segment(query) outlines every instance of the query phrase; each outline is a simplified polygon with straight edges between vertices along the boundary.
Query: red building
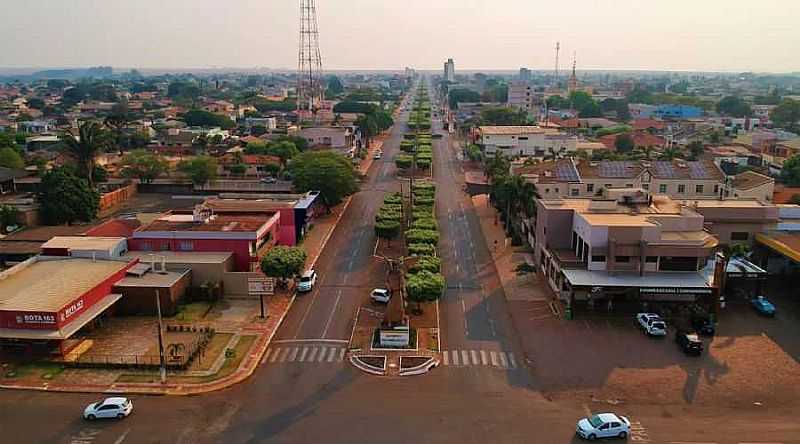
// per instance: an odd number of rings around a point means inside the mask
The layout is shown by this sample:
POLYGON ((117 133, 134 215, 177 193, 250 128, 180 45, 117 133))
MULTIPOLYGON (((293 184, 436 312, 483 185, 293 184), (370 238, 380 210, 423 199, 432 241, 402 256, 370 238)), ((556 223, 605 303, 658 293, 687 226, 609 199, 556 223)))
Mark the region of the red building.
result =
POLYGON ((279 236, 280 222, 280 213, 276 211, 251 216, 237 215, 225 215, 213 214, 208 207, 200 207, 192 213, 171 212, 136 230, 128 241, 128 246, 130 251, 233 252, 235 267, 235 271, 249 271, 257 269, 259 260, 276 242, 279 236))

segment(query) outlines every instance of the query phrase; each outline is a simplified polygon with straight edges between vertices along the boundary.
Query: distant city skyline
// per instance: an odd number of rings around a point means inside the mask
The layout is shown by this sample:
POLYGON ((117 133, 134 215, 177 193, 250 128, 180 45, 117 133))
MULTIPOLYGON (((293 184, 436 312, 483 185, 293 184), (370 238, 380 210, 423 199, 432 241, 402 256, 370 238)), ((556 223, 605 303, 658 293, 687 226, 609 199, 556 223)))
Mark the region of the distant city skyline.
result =
MULTIPOLYGON (((369 0, 317 0, 323 66, 327 70, 399 70, 406 66, 426 70, 441 70, 442 62, 453 57, 457 72, 554 68, 554 42, 561 41, 560 67, 566 72, 576 52, 578 70, 607 70, 800 72, 800 60, 792 56, 800 39, 800 28, 793 23, 800 14, 799 2, 764 0, 758 3, 728 0, 645 2, 634 0, 576 0, 558 4, 537 0, 407 0, 401 3, 369 0)), ((173 0, 169 1, 75 0, 68 2, 8 0, 0 20, 0 68, 40 68, 108 65, 146 69, 179 70, 216 68, 245 69, 259 68, 296 69, 299 1, 229 0, 223 3, 210 0, 173 0)))

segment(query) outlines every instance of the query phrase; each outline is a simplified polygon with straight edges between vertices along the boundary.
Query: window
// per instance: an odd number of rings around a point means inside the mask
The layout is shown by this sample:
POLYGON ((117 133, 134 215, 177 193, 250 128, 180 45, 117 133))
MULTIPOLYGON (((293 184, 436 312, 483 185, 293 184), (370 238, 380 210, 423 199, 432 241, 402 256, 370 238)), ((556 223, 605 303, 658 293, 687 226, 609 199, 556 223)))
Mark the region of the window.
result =
POLYGON ((649 184, 645 183, 641 185, 644 190, 649 190, 649 184))
POLYGON ((719 185, 714 185, 714 194, 717 194, 719 191, 719 185))
POLYGON ((587 184, 586 188, 588 193, 589 191, 590 193, 594 191, 594 184, 587 184))
POLYGON ((631 183, 629 183, 624 186, 627 188, 633 188, 633 184, 631 183))
POLYGON ((603 255, 595 255, 591 256, 591 261, 594 262, 604 262, 606 261, 606 257, 603 255))
POLYGON ((731 241, 745 241, 749 240, 749 233, 747 232, 732 232, 731 235, 731 241))
POLYGON ((646 256, 645 262, 648 263, 657 263, 658 261, 658 256, 646 256))
POLYGON ((178 245, 178 249, 181 251, 193 251, 193 242, 191 241, 180 241, 178 245))
POLYGON ((665 184, 660 184, 659 187, 659 193, 667 193, 667 185, 665 184))
POLYGON ((528 140, 528 137, 525 137, 522 136, 518 137, 518 140, 528 140))
POLYGON ((550 193, 550 189, 548 188, 546 188, 545 191, 546 194, 550 193))
POLYGON ((559 193, 559 188, 556 188, 554 189, 555 193, 559 193))
POLYGON ((678 193, 681 194, 685 193, 685 188, 686 188, 685 184, 679 184, 678 187, 678 193))
POLYGON ((627 263, 630 261, 630 257, 628 256, 616 256, 615 258, 615 262, 622 263, 627 263))
POLYGON ((575 188, 576 189, 571 189, 570 194, 571 192, 571 196, 578 196, 579 194, 579 189, 575 188))
POLYGON ((696 191, 694 191, 698 194, 702 194, 704 189, 704 186, 702 185, 696 185, 696 191))
POLYGON ((617 422, 612 422, 611 425, 612 428, 615 428, 620 427, 621 424, 617 422))

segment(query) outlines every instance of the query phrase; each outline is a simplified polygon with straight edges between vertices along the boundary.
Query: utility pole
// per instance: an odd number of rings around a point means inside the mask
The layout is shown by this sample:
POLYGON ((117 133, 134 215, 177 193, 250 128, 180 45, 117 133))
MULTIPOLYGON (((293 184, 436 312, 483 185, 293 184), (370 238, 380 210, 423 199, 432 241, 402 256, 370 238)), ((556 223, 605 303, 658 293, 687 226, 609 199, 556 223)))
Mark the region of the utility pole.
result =
POLYGON ((160 296, 159 291, 160 290, 156 289, 155 294, 156 298, 156 302, 158 321, 158 341, 160 364, 160 380, 162 384, 166 384, 166 363, 164 351, 163 336, 163 326, 161 309, 160 304, 160 296))

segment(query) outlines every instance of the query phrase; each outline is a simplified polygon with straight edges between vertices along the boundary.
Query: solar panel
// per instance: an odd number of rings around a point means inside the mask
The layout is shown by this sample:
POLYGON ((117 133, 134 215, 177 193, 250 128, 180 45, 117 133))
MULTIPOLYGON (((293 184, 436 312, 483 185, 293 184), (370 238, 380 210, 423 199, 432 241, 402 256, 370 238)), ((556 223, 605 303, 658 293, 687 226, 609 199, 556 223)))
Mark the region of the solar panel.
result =
POLYGON ((698 161, 694 161, 692 162, 688 162, 690 178, 694 179, 704 179, 709 177, 708 173, 703 163, 698 161))
POLYGON ((572 182, 579 182, 579 176, 577 171, 572 162, 566 161, 568 162, 560 162, 556 165, 554 173, 556 177, 560 180, 572 182))
POLYGON ((636 168, 636 162, 628 161, 602 161, 598 166, 598 173, 600 177, 611 178, 620 178, 633 177, 637 171, 636 168))
POLYGON ((671 161, 654 161, 653 164, 654 173, 656 177, 663 178, 671 179, 676 178, 676 174, 674 166, 671 161))

